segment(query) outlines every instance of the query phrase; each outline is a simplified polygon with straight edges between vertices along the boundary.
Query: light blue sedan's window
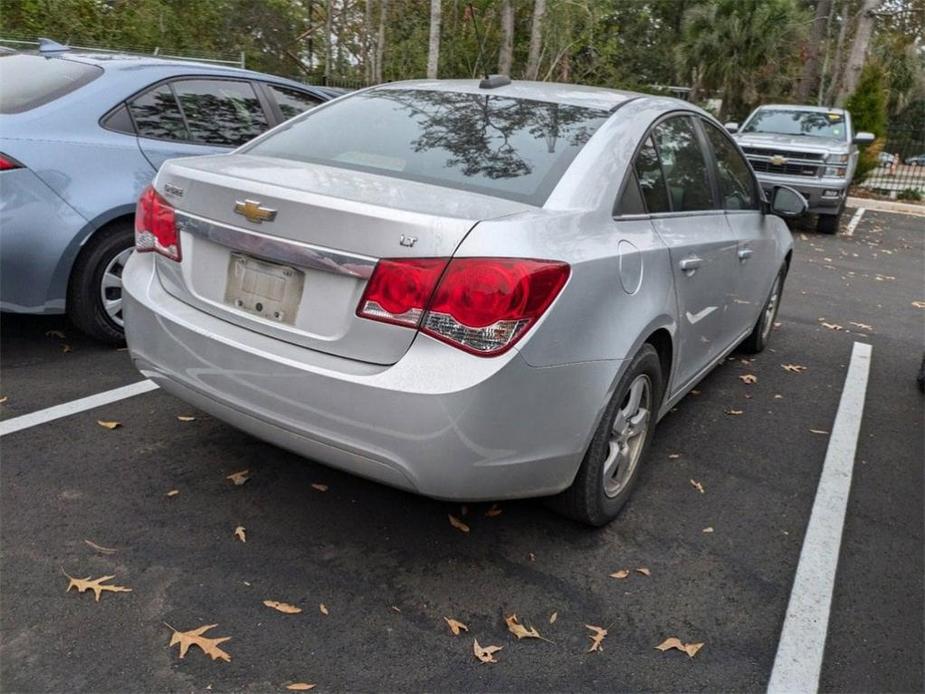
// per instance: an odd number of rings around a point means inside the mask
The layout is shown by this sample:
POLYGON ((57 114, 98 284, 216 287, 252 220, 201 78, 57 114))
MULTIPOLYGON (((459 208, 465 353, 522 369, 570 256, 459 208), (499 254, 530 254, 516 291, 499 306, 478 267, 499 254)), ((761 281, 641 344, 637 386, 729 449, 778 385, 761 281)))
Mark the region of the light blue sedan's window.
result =
POLYGON ((0 57, 0 113, 6 114, 23 112, 52 101, 88 83, 103 74, 103 69, 97 66, 56 57, 47 57, 25 54, 13 54, 0 57))
POLYGON ((317 110, 245 150, 249 153, 376 173, 542 205, 578 152, 609 115, 607 111, 570 105, 481 94, 422 90, 374 89, 317 110))

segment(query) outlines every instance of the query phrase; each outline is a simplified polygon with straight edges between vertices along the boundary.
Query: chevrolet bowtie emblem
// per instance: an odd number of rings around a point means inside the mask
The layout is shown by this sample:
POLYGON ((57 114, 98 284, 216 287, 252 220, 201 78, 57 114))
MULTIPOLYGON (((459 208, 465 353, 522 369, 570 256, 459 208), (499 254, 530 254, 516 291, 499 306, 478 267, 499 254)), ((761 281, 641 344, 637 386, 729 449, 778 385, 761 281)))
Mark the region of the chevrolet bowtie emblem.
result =
POLYGON ((770 157, 770 163, 774 165, 779 166, 784 165, 787 161, 786 157, 779 155, 775 155, 770 157))
POLYGON ((259 201, 249 200, 242 201, 235 201, 234 212, 243 216, 249 221, 254 223, 269 222, 275 219, 277 211, 269 208, 263 207, 259 201))

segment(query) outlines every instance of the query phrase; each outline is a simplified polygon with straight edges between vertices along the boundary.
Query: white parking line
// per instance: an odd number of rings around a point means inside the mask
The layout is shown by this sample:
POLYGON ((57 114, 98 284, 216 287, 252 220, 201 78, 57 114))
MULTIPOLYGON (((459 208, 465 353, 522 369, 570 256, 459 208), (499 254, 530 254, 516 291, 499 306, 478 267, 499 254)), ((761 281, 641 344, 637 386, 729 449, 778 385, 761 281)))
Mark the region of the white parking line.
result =
POLYGON ((150 379, 139 382, 86 397, 6 420, 0 421, 0 437, 51 421, 154 390, 159 387, 150 379))
POLYGON ((802 548, 768 689, 769 694, 816 692, 818 688, 845 515, 851 484, 857 442, 863 413, 872 349, 868 344, 855 341, 845 382, 827 450, 823 468, 802 548))
POLYGON ((857 226, 866 210, 867 209, 862 207, 857 209, 855 213, 849 222, 846 229, 845 236, 853 236, 855 229, 857 226))

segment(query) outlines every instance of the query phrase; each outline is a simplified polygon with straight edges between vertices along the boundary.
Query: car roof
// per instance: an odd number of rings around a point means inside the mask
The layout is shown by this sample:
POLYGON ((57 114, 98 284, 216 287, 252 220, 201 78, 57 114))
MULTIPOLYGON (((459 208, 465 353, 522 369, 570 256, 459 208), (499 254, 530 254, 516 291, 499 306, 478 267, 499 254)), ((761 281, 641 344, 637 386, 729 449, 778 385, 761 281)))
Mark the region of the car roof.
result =
POLYGON ((758 107, 756 110, 795 110, 811 112, 845 114, 845 109, 832 107, 792 104, 766 104, 758 107))
POLYGON ((506 97, 573 105, 605 110, 610 110, 629 100, 646 95, 633 92, 571 84, 531 81, 513 81, 503 86, 483 89, 479 86, 480 80, 450 79, 446 80, 414 80, 390 83, 379 85, 374 88, 457 92, 506 97))

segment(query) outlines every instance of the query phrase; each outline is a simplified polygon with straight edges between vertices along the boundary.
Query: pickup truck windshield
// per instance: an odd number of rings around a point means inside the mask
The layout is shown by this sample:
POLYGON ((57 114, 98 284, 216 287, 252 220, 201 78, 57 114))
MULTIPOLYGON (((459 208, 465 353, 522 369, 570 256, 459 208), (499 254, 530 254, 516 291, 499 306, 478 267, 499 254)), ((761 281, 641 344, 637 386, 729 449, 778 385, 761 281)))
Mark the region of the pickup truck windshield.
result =
POLYGON ((779 110, 763 109, 756 112, 741 131, 745 133, 764 133, 831 138, 845 140, 846 136, 846 122, 843 114, 838 113, 794 110, 779 110))
POLYGON ((242 151, 249 154, 289 159, 367 172, 506 198, 541 206, 580 150, 609 115, 608 111, 572 105, 472 93, 407 89, 379 88, 357 94, 311 112, 242 151))

